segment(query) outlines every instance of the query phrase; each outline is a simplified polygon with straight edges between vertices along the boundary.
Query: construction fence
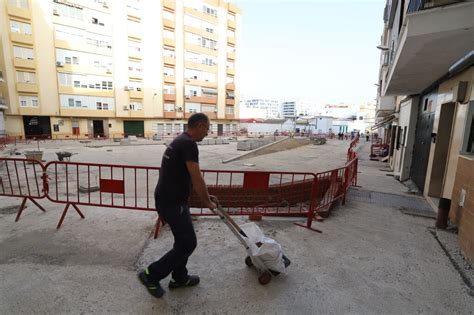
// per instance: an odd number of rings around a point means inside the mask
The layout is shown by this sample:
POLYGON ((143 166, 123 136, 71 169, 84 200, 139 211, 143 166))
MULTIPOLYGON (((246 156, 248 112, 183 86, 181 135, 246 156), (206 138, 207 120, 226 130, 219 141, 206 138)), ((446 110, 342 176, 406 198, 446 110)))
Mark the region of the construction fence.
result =
MULTIPOLYGON (((54 161, 44 164, 35 160, 12 158, 0 158, 0 196, 23 198, 15 220, 19 221, 27 201, 31 201, 43 211, 47 211, 38 201, 42 200, 65 205, 56 227, 60 228, 69 210, 74 209, 81 218, 85 217, 79 207, 88 206, 125 209, 143 211, 155 211, 154 190, 159 178, 159 167, 54 161)), ((357 185, 357 171, 358 159, 354 149, 358 142, 358 137, 352 141, 348 150, 348 159, 345 166, 320 173, 217 170, 202 170, 202 174, 211 195, 215 195, 230 215, 285 216, 298 216, 307 218, 306 224, 298 224, 311 229, 312 221, 318 216, 327 217, 335 201, 341 199, 344 203, 346 194, 351 185, 357 185)), ((192 216, 214 216, 213 212, 205 208, 197 195, 193 192, 189 200, 192 216)), ((157 218, 155 237, 158 233, 161 221, 157 218)))

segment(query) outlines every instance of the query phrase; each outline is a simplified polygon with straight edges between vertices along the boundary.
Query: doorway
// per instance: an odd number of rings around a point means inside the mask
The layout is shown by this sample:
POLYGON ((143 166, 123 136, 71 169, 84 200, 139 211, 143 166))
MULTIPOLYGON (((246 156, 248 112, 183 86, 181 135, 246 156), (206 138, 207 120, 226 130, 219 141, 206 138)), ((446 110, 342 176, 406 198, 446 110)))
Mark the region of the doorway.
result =
POLYGON ((223 134, 223 124, 218 124, 217 127, 218 127, 217 130, 218 136, 222 136, 223 134))
POLYGON ((431 172, 431 176, 428 193, 429 196, 438 197, 442 196, 442 191, 445 178, 445 170, 446 172, 448 154, 450 146, 452 129, 455 110, 455 103, 449 103, 441 105, 438 130, 437 135, 433 135, 436 145, 434 151, 433 162, 431 172))
POLYGON ((50 117, 46 116, 23 116, 23 120, 25 135, 25 139, 51 139, 51 126, 50 117))
POLYGON ((104 125, 103 120, 93 120, 93 134, 94 138, 100 137, 104 137, 104 125))

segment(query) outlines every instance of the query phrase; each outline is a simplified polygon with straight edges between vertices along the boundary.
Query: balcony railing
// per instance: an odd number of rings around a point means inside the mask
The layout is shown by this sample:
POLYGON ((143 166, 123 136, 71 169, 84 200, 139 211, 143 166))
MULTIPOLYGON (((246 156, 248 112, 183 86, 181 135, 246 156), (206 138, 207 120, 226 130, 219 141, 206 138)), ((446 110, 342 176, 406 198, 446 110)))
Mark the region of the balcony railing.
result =
POLYGON ((411 13, 427 9, 430 9, 436 7, 450 5, 458 3, 465 2, 464 0, 410 0, 409 7, 408 5, 407 13, 411 13))

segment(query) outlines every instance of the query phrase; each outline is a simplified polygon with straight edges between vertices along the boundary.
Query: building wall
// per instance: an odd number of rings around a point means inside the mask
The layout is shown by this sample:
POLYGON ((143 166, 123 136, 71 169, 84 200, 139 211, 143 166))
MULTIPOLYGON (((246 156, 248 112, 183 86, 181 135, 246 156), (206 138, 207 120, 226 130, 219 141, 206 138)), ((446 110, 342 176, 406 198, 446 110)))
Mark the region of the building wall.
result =
MULTIPOLYGON (((447 160, 446 168, 442 190, 442 197, 450 198, 454 183, 459 154, 462 146, 466 124, 466 115, 468 108, 468 104, 462 104, 455 101, 455 109, 453 126, 447 160)), ((437 130, 440 123, 440 116, 441 106, 454 101, 455 93, 460 81, 465 81, 469 82, 467 99, 474 100, 474 96, 472 92, 472 83, 474 80, 474 66, 455 77, 442 83, 438 89, 438 94, 436 100, 436 109, 433 129, 433 133, 443 132, 443 130, 437 130)), ((430 153, 425 184, 425 195, 428 195, 433 168, 437 166, 434 158, 436 146, 436 143, 431 143, 430 153)))
POLYGON ((455 223, 458 227, 458 238, 460 246, 465 256, 472 262, 474 262, 474 160, 472 156, 459 156, 458 159, 457 168, 453 190, 451 207, 449 217, 451 222, 455 223), (464 206, 459 205, 461 193, 463 189, 465 193, 464 206))
MULTIPOLYGON (((42 115, 51 117, 51 131, 58 120, 62 121, 59 132, 53 132, 53 136, 64 137, 72 134, 72 120, 79 120, 82 125, 85 119, 94 117, 117 122, 107 132, 123 134, 123 119, 144 120, 146 132, 152 133, 152 121, 168 122, 172 119, 178 119, 182 125, 191 114, 186 111, 184 89, 185 84, 191 84, 201 88, 214 88, 218 91, 215 99, 198 100, 201 106, 212 105, 216 108, 208 113, 214 123, 229 125, 237 123, 239 95, 239 61, 242 18, 240 8, 221 0, 190 1, 186 0, 168 1, 141 0, 110 1, 74 0, 63 2, 28 0, 28 8, 18 8, 9 1, 0 0, 0 67, 6 82, 0 84, 0 95, 5 97, 8 108, 6 112, 6 126, 8 134, 24 136, 23 127, 12 126, 12 121, 22 122, 14 115, 42 115), (111 71, 72 63, 57 66, 58 48, 112 58, 111 71), (113 82, 113 89, 95 89, 61 85, 58 75, 60 73, 99 75, 113 82), (109 104, 109 110, 70 108, 61 104, 60 94, 69 94, 76 96, 110 97, 114 104, 109 104), (198 81, 187 83, 184 76, 186 68, 215 73, 215 82, 198 81), (73 40, 58 39, 55 29, 64 27, 72 28, 75 32, 90 32, 83 37, 84 43, 73 40), (186 31, 208 39, 216 40, 218 49, 203 48, 195 44, 191 45, 186 36, 186 31), (53 14, 53 9, 68 3, 82 7, 83 20, 79 20, 57 11, 53 14), (201 56, 208 55, 215 56, 217 62, 215 66, 204 64, 200 61, 190 65, 185 59, 185 51, 191 51, 201 56), (36 74, 36 83, 18 86, 16 76, 17 70, 32 72, 36 74), (17 34, 10 30, 10 20, 31 24, 32 35, 17 34), (33 49, 34 60, 15 59, 13 45, 33 49), (86 45, 86 38, 100 39, 102 35, 110 36, 111 48, 86 45), (19 95, 37 96, 40 104, 37 108, 20 106, 19 95), (184 22, 184 15, 195 17, 201 23, 199 27, 191 29, 184 22), (176 92, 171 100, 165 97, 163 89, 165 83, 173 86, 176 92), (174 103, 176 109, 181 107, 184 111, 164 112, 164 102, 174 103), (143 70, 139 73, 131 73, 128 68, 129 62, 135 62, 143 70), (174 49, 175 56, 174 60, 164 58, 164 48, 174 49), (138 53, 130 53, 128 46, 130 42, 136 43, 142 50, 138 53), (172 78, 163 76, 164 67, 171 67, 175 70, 172 78), (216 10, 216 17, 202 12, 203 5, 216 10), (133 81, 142 87, 129 92, 125 89, 133 81), (91 22, 90 16, 99 17, 99 22, 105 22, 105 26, 91 22), (215 26, 212 33, 205 29, 205 22, 215 26), (141 109, 132 109, 131 102, 141 103, 141 109), (165 33, 172 33, 173 39, 165 38, 165 33), (233 98, 226 97, 228 91, 234 92, 233 98), (137 25, 137 30, 132 29, 131 24, 137 25), (228 68, 227 64, 234 64, 233 68, 228 68)), ((90 133, 88 124, 85 128, 80 127, 80 133, 90 133)))

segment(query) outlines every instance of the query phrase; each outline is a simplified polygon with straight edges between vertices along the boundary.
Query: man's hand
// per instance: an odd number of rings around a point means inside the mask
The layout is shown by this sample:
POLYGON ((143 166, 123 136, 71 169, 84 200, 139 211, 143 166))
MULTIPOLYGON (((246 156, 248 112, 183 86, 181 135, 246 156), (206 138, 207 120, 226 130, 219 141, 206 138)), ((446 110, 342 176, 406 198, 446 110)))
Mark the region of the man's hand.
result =
POLYGON ((216 208, 217 208, 217 207, 216 203, 215 203, 211 201, 207 203, 206 204, 206 208, 208 208, 212 210, 216 208))

